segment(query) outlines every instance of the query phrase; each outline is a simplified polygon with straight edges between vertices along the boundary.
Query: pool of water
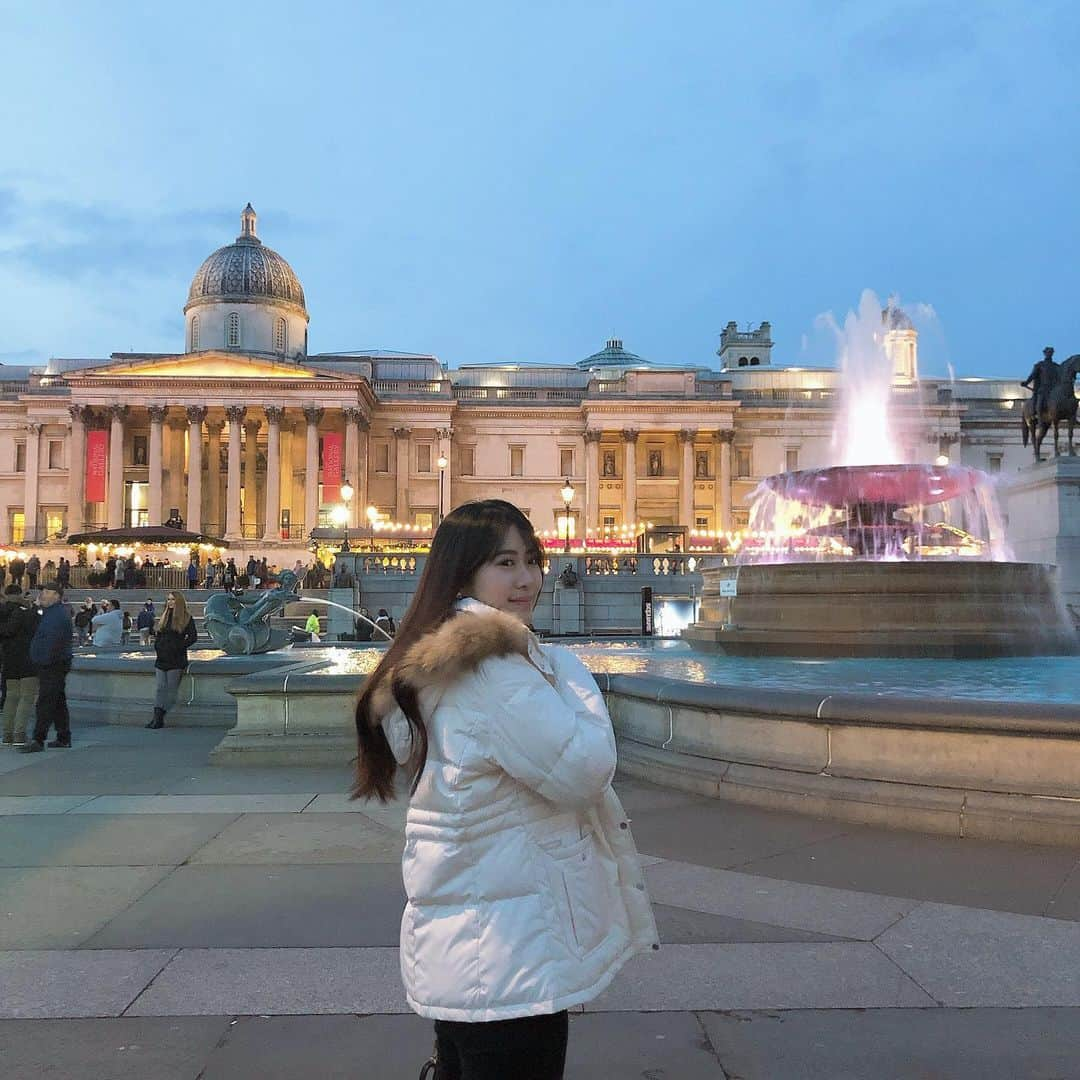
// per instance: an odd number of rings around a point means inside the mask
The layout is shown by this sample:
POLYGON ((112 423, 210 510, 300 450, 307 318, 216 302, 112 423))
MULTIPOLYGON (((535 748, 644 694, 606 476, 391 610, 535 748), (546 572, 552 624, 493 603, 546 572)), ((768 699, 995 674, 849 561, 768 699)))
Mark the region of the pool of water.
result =
MULTIPOLYGON (((649 674, 696 683, 807 691, 822 694, 841 692, 997 701, 1047 702, 1076 705, 1080 714, 1080 657, 1036 657, 972 660, 916 659, 811 659, 730 657, 696 652, 682 641, 575 641, 567 643, 592 671, 616 674, 649 674)), ((361 675, 372 671, 382 653, 381 649, 328 648, 316 650, 294 650, 284 653, 290 661, 311 659, 320 673, 361 675)))

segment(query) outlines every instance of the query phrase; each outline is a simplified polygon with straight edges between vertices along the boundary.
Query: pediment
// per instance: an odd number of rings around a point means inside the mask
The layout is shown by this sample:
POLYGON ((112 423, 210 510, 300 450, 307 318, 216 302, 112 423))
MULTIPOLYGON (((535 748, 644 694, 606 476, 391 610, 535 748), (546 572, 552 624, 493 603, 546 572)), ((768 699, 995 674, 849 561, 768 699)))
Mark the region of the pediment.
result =
POLYGON ((102 379, 156 379, 181 380, 202 379, 225 380, 291 380, 307 382, 328 377, 301 366, 265 357, 213 351, 191 354, 182 354, 120 363, 79 371, 76 378, 89 380, 102 379))

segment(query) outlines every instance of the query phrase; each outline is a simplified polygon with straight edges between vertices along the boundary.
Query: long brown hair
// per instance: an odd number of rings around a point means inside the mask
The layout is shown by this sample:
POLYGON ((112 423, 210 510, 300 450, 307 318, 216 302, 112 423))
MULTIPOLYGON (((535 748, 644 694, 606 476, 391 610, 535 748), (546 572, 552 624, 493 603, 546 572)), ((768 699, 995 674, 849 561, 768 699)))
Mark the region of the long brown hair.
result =
MULTIPOLYGON (((471 502, 459 506, 444 518, 434 536, 415 594, 391 646, 362 686, 355 710, 358 744, 357 772, 352 791, 352 798, 376 798, 383 804, 394 797, 394 780, 397 764, 378 717, 371 714, 372 694, 411 646, 424 635, 437 628, 451 616, 454 603, 479 570, 500 549, 510 528, 518 529, 529 557, 542 561, 542 548, 531 523, 521 510, 505 500, 491 499, 471 502)), ((393 696, 408 720, 414 752, 407 768, 414 793, 426 763, 428 744, 427 728, 419 708, 416 691, 406 683, 394 680, 391 685, 393 696)))
POLYGON ((171 613, 166 599, 165 608, 159 618, 155 630, 159 632, 169 626, 175 631, 183 632, 191 621, 191 616, 184 597, 182 593, 173 590, 174 604, 171 613))

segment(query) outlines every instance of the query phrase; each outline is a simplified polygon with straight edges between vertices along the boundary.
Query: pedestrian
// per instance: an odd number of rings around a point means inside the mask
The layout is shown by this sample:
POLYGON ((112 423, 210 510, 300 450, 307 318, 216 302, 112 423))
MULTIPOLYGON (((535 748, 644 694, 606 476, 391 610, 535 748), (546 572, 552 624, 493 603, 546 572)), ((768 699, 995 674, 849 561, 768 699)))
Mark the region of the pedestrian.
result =
POLYGON ((311 635, 311 640, 315 642, 320 642, 320 621, 316 609, 312 608, 310 611, 305 623, 305 631, 311 635))
POLYGON ((114 584, 117 589, 122 589, 126 587, 126 574, 128 561, 126 557, 121 554, 116 559, 114 570, 114 584))
POLYGON ((89 639, 91 632, 91 625, 93 617, 98 614, 98 609, 91 597, 86 597, 82 606, 76 613, 74 617, 74 624, 79 646, 85 645, 89 639))
POLYGON ((155 610, 152 598, 147 598, 142 609, 139 613, 136 620, 136 627, 139 631, 141 646, 149 646, 155 619, 155 610))
POLYGON ((223 589, 230 592, 236 584, 237 578, 237 571, 234 560, 231 556, 226 563, 223 571, 221 575, 221 581, 223 589))
POLYGON ((38 692, 38 676, 30 658, 30 645, 41 617, 35 604, 15 585, 8 585, 4 591, 4 602, 0 607, 0 654, 7 691, 3 709, 3 745, 24 746, 27 736, 34 723, 34 707, 38 692))
POLYGON ((132 590, 138 587, 139 568, 135 560, 134 556, 130 556, 126 561, 124 573, 124 588, 132 590))
POLYGON ((118 646, 122 643, 123 629, 123 615, 118 601, 109 598, 103 601, 102 611, 91 619, 93 644, 95 648, 109 648, 118 646))
POLYGON ((156 730, 163 727, 166 714, 175 703, 180 682, 189 665, 188 648, 196 642, 198 635, 194 620, 191 616, 182 593, 174 591, 168 594, 165 609, 155 629, 155 646, 157 657, 155 664, 155 694, 153 718, 145 727, 156 730))
POLYGON ((387 801, 395 796, 395 774, 400 767, 411 784, 403 862, 407 899, 401 927, 401 971, 410 1008, 435 1020, 437 1077, 558 1079, 564 1076, 568 1009, 595 998, 636 951, 660 947, 627 817, 610 785, 616 766, 615 738, 604 701, 590 673, 570 649, 541 645, 528 627, 543 583, 543 550, 527 517, 503 500, 484 500, 456 507, 440 524, 400 635, 365 682, 356 707, 359 752, 353 797, 387 801))
POLYGON ((69 560, 65 557, 61 556, 58 567, 57 576, 59 581, 66 591, 70 584, 71 565, 69 560))
POLYGON ((29 648, 30 658, 36 669, 39 681, 34 736, 19 750, 30 753, 43 751, 50 727, 55 728, 56 738, 47 744, 52 748, 71 748, 70 720, 65 691, 65 683, 72 659, 72 622, 62 602, 64 592, 58 581, 47 581, 42 587, 38 600, 43 613, 29 648))
POLYGON ((192 555, 187 570, 188 589, 194 590, 197 586, 199 578, 199 565, 196 556, 192 555))
POLYGON ((39 574, 41 567, 41 563, 37 553, 32 553, 25 566, 25 571, 28 579, 29 589, 33 590, 37 588, 39 574))
POLYGON ((371 642, 374 629, 374 622, 371 617, 369 610, 365 607, 361 607, 355 621, 356 631, 356 640, 360 642, 371 642))
POLYGON ((128 644, 130 639, 130 634, 133 628, 133 623, 129 611, 121 606, 122 622, 121 644, 128 644))
POLYGON ((9 572, 13 583, 21 587, 23 583, 22 579, 26 569, 26 564, 17 554, 8 564, 9 572))
POLYGON ((396 633, 396 625, 392 617, 385 608, 380 608, 375 621, 376 628, 382 631, 384 638, 392 638, 396 633))
POLYGON ((214 588, 214 582, 216 567, 215 563, 212 559, 208 559, 206 569, 205 588, 209 590, 214 588))

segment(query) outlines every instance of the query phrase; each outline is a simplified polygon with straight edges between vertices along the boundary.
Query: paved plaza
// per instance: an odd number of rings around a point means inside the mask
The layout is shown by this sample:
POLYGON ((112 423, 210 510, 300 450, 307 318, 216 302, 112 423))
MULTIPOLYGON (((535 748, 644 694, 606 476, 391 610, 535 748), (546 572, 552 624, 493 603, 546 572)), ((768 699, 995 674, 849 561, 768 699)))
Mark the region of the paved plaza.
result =
MULTIPOLYGON (((408 1013, 399 981, 396 944, 403 897, 399 867, 404 807, 378 808, 347 802, 348 768, 217 768, 205 764, 218 730, 77 728, 75 749, 35 755, 0 752, 0 1076, 154 1080, 326 1077, 414 1080, 430 1043, 430 1023, 408 1013)), ((617 783, 643 854, 664 949, 633 961, 603 995, 572 1016, 568 1078, 741 1079, 1080 1078, 1080 849, 952 840, 750 809, 622 779, 617 783)))

